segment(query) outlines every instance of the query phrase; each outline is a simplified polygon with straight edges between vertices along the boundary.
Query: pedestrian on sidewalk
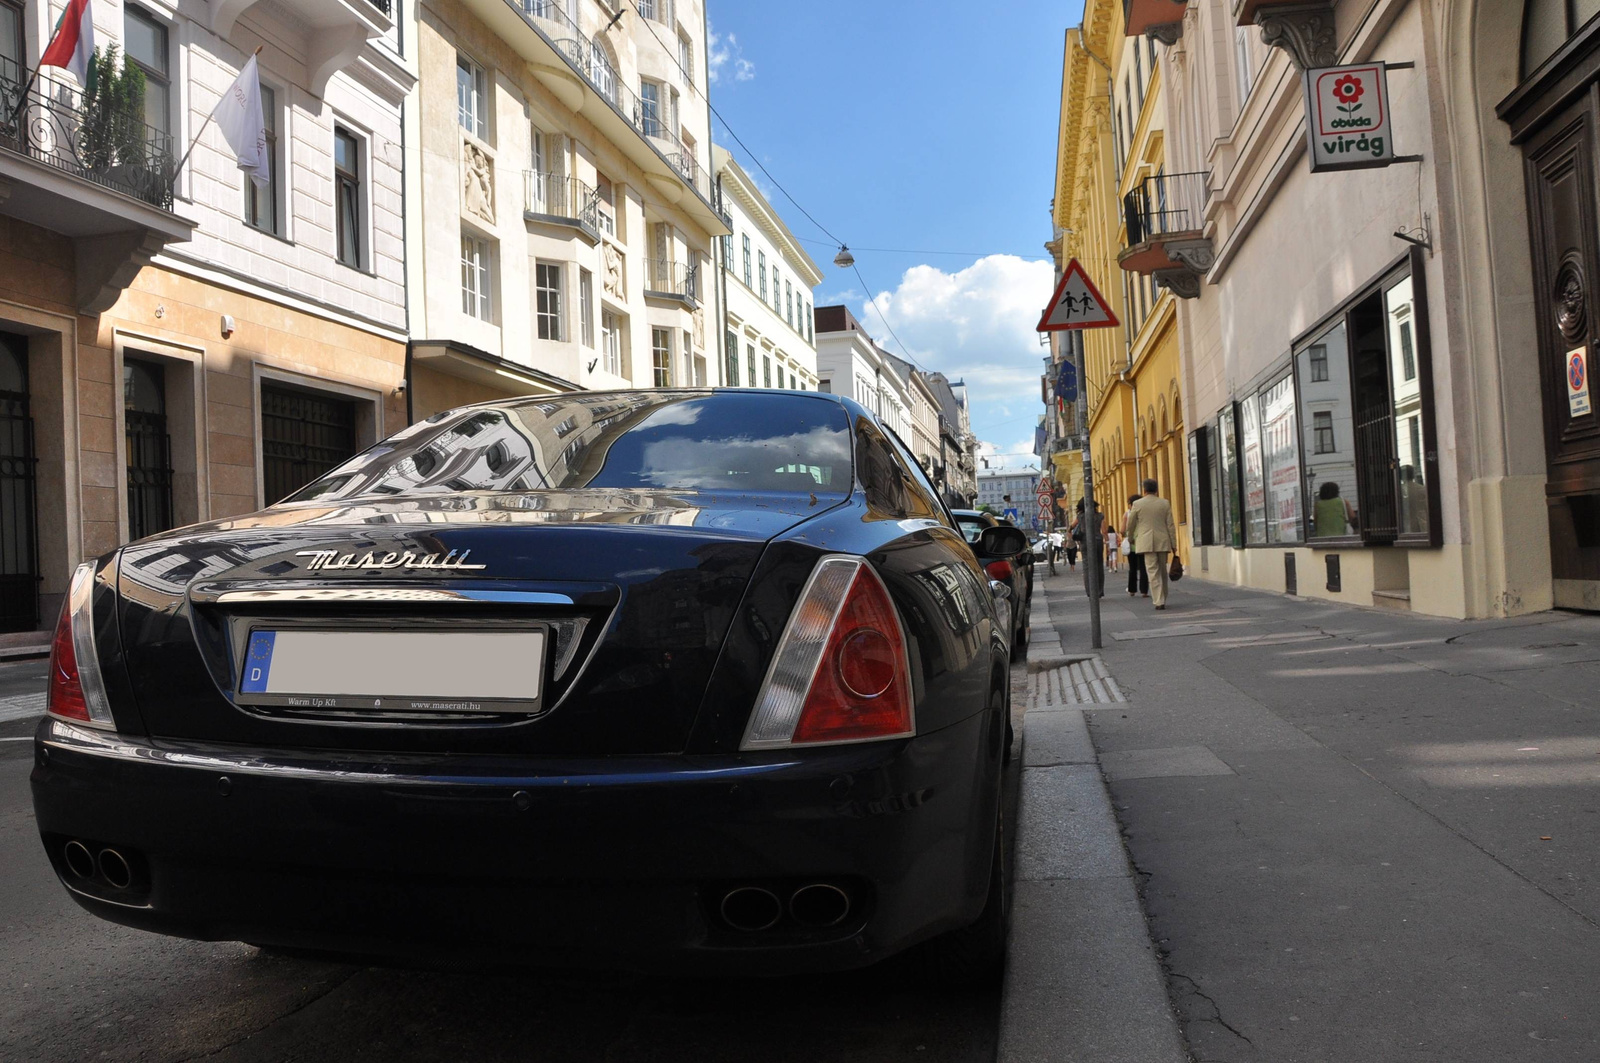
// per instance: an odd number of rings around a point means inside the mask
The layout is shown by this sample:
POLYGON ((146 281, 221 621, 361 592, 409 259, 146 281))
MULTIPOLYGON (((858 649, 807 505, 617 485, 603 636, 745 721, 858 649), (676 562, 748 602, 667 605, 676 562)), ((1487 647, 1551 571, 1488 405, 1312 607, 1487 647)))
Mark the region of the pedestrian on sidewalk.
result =
POLYGON ((1108 521, 1105 527, 1106 569, 1111 572, 1119 572, 1119 563, 1121 558, 1119 537, 1113 525, 1108 521))
POLYGON ((1166 609, 1169 585, 1169 555, 1176 549, 1177 535, 1170 502, 1158 496, 1159 485, 1153 478, 1143 481, 1144 496, 1133 503, 1124 531, 1133 543, 1133 548, 1142 555, 1147 570, 1150 591, 1155 610, 1166 609))
POLYGON ((1128 592, 1130 596, 1138 596, 1149 597, 1149 580, 1141 555, 1134 547, 1131 531, 1133 507, 1141 496, 1136 494, 1128 497, 1129 506, 1124 518, 1124 528, 1128 535, 1127 551, 1125 555, 1128 567, 1128 592))
POLYGON ((1082 531, 1078 521, 1074 520, 1062 544, 1069 566, 1069 571, 1075 570, 1076 562, 1078 557, 1079 543, 1082 538, 1082 531))

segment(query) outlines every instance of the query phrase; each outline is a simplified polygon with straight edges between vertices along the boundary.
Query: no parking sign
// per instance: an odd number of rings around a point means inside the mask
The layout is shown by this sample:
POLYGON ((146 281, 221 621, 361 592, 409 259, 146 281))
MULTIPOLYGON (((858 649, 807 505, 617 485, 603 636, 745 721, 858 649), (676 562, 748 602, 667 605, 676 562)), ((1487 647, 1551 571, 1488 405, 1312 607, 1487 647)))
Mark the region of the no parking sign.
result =
POLYGON ((1574 418, 1592 413, 1587 372, 1587 346, 1569 350, 1566 359, 1565 371, 1568 394, 1570 415, 1574 418))

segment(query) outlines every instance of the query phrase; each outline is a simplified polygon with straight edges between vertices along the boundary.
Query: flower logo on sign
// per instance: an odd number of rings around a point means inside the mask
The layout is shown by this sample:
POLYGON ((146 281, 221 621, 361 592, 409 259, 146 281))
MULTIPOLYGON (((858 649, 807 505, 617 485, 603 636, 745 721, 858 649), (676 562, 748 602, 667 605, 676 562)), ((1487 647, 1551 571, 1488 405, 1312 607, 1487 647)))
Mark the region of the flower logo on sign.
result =
POLYGON ((1359 101, 1364 94, 1365 90, 1359 78, 1353 75, 1345 75, 1336 81, 1332 91, 1340 105, 1338 109, 1346 114, 1352 114, 1361 108, 1359 101))

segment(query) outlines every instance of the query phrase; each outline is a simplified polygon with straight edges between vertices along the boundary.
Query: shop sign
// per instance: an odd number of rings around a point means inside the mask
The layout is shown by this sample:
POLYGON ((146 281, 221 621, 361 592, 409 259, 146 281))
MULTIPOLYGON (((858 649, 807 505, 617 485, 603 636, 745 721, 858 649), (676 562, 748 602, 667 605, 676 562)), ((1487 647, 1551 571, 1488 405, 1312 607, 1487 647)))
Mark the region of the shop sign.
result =
POLYGON ((1386 166, 1395 161, 1386 66, 1381 62, 1356 65, 1310 69, 1303 74, 1307 113, 1307 126, 1312 172, 1332 171, 1386 166))
POLYGON ((1587 372, 1587 345, 1569 351, 1566 357, 1566 378, 1570 416, 1574 418, 1591 414, 1592 410, 1587 372))

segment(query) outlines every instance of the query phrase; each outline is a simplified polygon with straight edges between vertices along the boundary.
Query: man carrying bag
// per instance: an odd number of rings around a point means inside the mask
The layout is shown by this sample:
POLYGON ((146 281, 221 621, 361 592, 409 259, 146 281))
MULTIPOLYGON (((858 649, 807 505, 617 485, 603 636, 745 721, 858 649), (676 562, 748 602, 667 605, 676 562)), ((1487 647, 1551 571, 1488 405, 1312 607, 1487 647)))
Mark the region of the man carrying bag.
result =
POLYGON ((1131 507, 1124 532, 1132 544, 1133 552, 1142 555, 1147 571, 1152 602, 1158 611, 1166 608, 1170 580, 1169 557, 1176 549, 1177 534, 1170 503, 1157 496, 1158 484, 1153 478, 1143 482, 1144 495, 1131 507))

